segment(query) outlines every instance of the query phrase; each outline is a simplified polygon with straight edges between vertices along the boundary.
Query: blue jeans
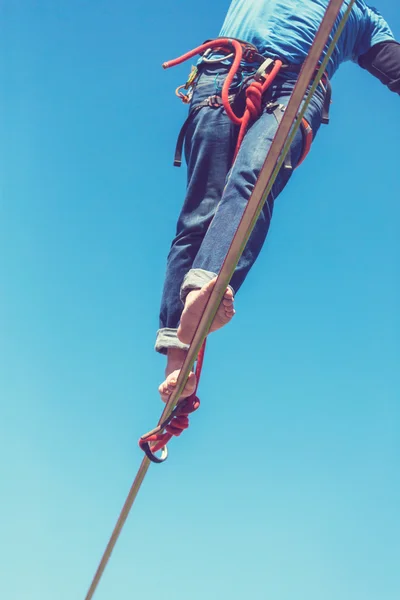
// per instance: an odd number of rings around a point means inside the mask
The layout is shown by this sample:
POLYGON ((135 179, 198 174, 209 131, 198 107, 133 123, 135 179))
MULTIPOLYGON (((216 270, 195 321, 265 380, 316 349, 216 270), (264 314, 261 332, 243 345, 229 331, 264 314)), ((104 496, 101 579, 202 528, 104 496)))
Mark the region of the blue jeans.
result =
MULTIPOLYGON (((219 272, 235 232, 264 162, 278 126, 275 115, 266 111, 265 106, 269 101, 287 105, 296 80, 279 76, 265 95, 262 114, 249 128, 245 136, 234 164, 232 162, 239 129, 231 121, 222 107, 204 107, 199 110, 189 125, 185 141, 185 154, 188 170, 187 192, 167 261, 167 267, 160 311, 160 328, 157 333, 156 350, 164 354, 169 347, 188 348, 178 340, 176 333, 183 308, 184 299, 189 291, 201 287, 219 272)), ((236 294, 260 252, 268 231, 272 215, 274 201, 290 179, 292 171, 282 167, 239 262, 231 281, 231 286, 236 294)), ((208 97, 217 93, 227 73, 226 67, 220 65, 203 69, 195 88, 191 103, 190 111, 208 97)), ((323 92, 318 88, 305 115, 315 135, 321 123, 323 92)), ((303 153, 303 134, 299 129, 291 146, 291 161, 294 169, 303 153)))

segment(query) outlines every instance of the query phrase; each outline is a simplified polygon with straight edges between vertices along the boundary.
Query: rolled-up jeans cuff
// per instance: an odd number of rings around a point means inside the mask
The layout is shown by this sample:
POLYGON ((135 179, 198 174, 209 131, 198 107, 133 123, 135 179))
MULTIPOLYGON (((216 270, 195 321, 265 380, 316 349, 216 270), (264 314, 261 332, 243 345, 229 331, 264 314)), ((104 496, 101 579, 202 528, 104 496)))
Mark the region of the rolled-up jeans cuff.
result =
POLYGON ((168 348, 176 348, 186 350, 188 350, 189 346, 183 343, 178 339, 177 334, 177 329, 171 328, 162 328, 157 331, 155 350, 162 354, 167 354, 168 348))
MULTIPOLYGON (((199 289, 207 283, 216 277, 218 277, 216 273, 201 269, 196 268, 190 270, 185 276, 181 288, 180 293, 180 297, 183 303, 184 302, 189 292, 195 289, 199 289)), ((234 293, 233 287, 228 286, 232 291, 234 293)))

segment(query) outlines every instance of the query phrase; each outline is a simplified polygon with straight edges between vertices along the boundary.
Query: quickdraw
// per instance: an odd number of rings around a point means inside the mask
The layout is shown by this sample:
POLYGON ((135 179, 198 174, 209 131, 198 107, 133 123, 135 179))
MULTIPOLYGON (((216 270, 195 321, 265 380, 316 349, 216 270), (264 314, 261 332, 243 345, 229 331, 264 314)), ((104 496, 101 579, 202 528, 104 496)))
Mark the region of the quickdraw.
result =
POLYGON ((177 97, 181 99, 183 103, 187 104, 191 102, 190 101, 192 96, 193 88, 195 82, 198 77, 199 73, 197 66, 192 66, 187 82, 183 85, 179 86, 176 90, 177 97))

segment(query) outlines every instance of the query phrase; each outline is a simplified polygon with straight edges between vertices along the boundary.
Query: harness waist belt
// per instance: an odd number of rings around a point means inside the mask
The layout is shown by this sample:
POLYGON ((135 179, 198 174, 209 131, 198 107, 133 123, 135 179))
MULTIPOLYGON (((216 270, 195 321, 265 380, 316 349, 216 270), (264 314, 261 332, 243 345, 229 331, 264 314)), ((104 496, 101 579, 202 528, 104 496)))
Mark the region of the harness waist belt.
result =
MULTIPOLYGON (((227 65, 228 72, 220 95, 213 95, 207 98, 191 110, 180 131, 177 142, 174 159, 174 166, 181 166, 184 140, 190 123, 200 110, 205 107, 218 108, 223 106, 229 117, 236 125, 240 125, 239 138, 236 153, 243 138, 247 125, 261 113, 262 107, 262 96, 277 75, 281 71, 299 73, 302 68, 302 64, 288 64, 278 59, 260 54, 255 46, 245 41, 232 38, 217 38, 213 40, 207 40, 204 44, 171 63, 165 63, 163 67, 169 67, 187 60, 196 54, 200 54, 202 58, 197 68, 193 68, 186 84, 178 88, 176 92, 183 102, 190 103, 193 87, 202 70, 202 66, 213 65, 230 60, 232 65, 227 65), (238 92, 228 95, 228 91, 235 75, 243 62, 260 64, 256 72, 248 76, 242 83, 238 92), (251 91, 257 95, 257 111, 250 114, 247 102, 247 94, 251 91), (211 58, 209 57, 220 53, 223 57, 211 58), (245 116, 239 116, 235 108, 239 110, 245 116)), ((329 124, 329 111, 331 100, 331 85, 327 74, 325 73, 320 84, 324 93, 321 123, 329 124)), ((312 139, 312 131, 310 125, 303 118, 302 127, 304 138, 304 151, 300 163, 304 159, 311 145, 312 139)), ((271 110, 279 121, 280 106, 278 110, 271 110)), ((290 159, 284 166, 291 168, 290 159)))

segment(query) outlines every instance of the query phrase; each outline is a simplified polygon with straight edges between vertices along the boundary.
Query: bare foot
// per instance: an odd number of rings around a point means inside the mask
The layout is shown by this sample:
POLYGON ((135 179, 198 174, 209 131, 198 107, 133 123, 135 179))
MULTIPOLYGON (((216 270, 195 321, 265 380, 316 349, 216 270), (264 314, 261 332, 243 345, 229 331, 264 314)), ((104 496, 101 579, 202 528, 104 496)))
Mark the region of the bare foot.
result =
MULTIPOLYGON (((217 278, 214 278, 200 289, 190 291, 186 298, 185 305, 181 318, 177 334, 179 339, 183 343, 190 344, 193 338, 195 331, 211 293, 215 285, 217 278)), ((214 319, 209 332, 213 332, 222 327, 230 321, 235 313, 233 305, 234 300, 232 290, 227 288, 214 319)))
MULTIPOLYGON (((187 353, 185 350, 175 349, 170 348, 168 351, 168 360, 165 373, 166 377, 165 381, 159 386, 159 391, 162 401, 166 403, 174 390, 175 390, 179 374, 187 353)), ((181 398, 186 398, 194 393, 196 386, 196 377, 193 371, 189 376, 184 389, 180 397, 181 398)))

